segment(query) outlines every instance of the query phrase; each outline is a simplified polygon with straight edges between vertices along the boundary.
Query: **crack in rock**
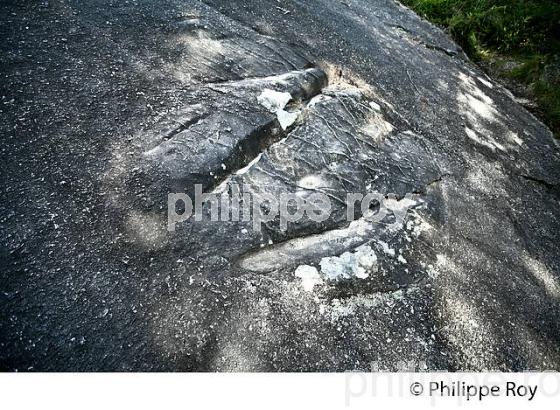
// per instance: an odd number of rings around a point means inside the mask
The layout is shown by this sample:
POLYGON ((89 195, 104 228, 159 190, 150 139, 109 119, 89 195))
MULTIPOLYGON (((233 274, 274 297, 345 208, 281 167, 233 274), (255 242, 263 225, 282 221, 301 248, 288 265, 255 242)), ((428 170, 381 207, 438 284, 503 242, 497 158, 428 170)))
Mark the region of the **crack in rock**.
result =
POLYGON ((169 192, 182 192, 193 193, 195 184, 201 184, 204 190, 211 190, 227 177, 241 171, 271 145, 286 136, 286 132, 296 119, 287 114, 277 112, 273 115, 259 103, 259 98, 265 90, 299 101, 311 98, 320 92, 326 81, 325 74, 317 69, 299 70, 276 76, 246 79, 238 81, 211 85, 198 91, 207 98, 204 104, 199 103, 184 109, 164 121, 147 141, 160 141, 159 145, 144 152, 143 170, 145 174, 158 174, 168 181, 169 192), (220 92, 224 97, 213 96, 214 90, 220 92))

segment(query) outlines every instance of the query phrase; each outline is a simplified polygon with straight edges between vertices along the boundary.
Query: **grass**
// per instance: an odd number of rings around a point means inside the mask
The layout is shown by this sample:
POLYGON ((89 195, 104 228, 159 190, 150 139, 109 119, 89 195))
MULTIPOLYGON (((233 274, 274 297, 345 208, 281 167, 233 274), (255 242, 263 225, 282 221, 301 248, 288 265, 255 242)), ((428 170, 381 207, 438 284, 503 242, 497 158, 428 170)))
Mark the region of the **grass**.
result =
POLYGON ((560 137, 560 83, 558 72, 560 72, 560 1, 556 0, 401 0, 401 2, 429 20, 446 28, 456 41, 474 61, 480 62, 503 58, 517 62, 514 67, 501 71, 499 75, 513 79, 525 85, 533 96, 539 108, 538 113, 556 135, 560 137), (556 74, 549 74, 556 69, 556 74))

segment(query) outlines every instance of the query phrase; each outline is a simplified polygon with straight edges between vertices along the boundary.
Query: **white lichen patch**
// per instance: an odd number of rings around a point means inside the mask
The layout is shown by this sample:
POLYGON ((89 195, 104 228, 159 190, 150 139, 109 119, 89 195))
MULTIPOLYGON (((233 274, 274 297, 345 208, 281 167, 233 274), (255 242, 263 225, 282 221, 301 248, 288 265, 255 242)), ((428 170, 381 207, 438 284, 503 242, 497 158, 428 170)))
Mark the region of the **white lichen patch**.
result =
POLYGON ((395 255, 395 251, 394 249, 389 247, 388 243, 379 240, 378 242, 381 246, 384 253, 389 256, 392 257, 396 256, 395 255))
POLYGON ((279 92, 274 90, 268 89, 264 89, 261 94, 257 97, 257 101, 268 110, 273 113, 275 113, 279 110, 282 110, 292 98, 291 94, 287 92, 279 92))
POLYGON ((397 259, 401 264, 406 264, 408 263, 406 259, 401 255, 403 254, 400 254, 397 259))
POLYGON ((301 113, 301 111, 288 112, 284 109, 288 103, 292 98, 291 94, 287 92, 280 92, 265 88, 257 98, 257 101, 269 111, 276 114, 279 123, 283 130, 285 130, 295 122, 301 113))
POLYGON ((285 130, 293 124, 297 119, 301 113, 301 111, 289 112, 282 109, 281 109, 276 112, 278 121, 283 130, 285 130))
POLYGON ((338 256, 328 257, 322 258, 320 262, 321 272, 326 279, 336 281, 348 279, 365 279, 372 273, 376 272, 378 268, 377 263, 377 257, 374 251, 367 245, 363 245, 350 252, 346 252, 338 256))
POLYGON ((312 292, 316 284, 317 285, 323 283, 323 281, 318 271, 315 267, 308 265, 301 265, 296 268, 294 275, 302 280, 301 284, 303 288, 306 292, 312 292))

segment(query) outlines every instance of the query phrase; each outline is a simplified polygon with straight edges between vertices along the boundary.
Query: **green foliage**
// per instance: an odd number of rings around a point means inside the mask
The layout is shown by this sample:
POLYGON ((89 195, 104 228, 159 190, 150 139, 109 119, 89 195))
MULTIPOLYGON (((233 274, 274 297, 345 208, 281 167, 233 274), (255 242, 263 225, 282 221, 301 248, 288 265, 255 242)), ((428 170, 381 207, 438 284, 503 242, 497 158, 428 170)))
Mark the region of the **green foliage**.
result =
POLYGON ((558 134, 560 130, 560 84, 556 81, 551 82, 543 77, 543 70, 555 55, 560 55, 560 1, 556 0, 402 0, 400 1, 433 22, 445 27, 470 57, 475 60, 485 59, 489 55, 502 55, 512 57, 523 63, 518 67, 512 70, 508 75, 532 87, 538 103, 548 124, 558 134))
POLYGON ((403 3, 409 6, 435 23, 445 26, 460 44, 470 55, 477 56, 481 49, 487 47, 502 52, 532 52, 547 53, 560 50, 560 2, 553 0, 403 0, 403 3))

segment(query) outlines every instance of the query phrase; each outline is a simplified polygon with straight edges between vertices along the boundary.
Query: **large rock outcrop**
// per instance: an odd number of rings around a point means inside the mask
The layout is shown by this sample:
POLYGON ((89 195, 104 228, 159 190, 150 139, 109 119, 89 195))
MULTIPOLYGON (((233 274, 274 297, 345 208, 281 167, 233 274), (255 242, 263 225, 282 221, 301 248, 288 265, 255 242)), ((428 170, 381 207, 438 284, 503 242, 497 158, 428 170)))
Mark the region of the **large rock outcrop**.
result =
POLYGON ((16 2, 1 5, 2 63, 1 123, 4 185, 0 206, 2 253, 0 308, 0 367, 6 370, 114 370, 333 371, 382 369, 511 370, 560 368, 560 151, 549 130, 519 105, 510 93, 481 72, 444 33, 393 0, 220 1, 168 0, 106 1, 61 0, 40 3, 16 2), (278 197, 286 192, 311 201, 318 192, 330 199, 330 215, 320 222, 306 216, 284 226, 278 218, 267 220, 256 230, 253 220, 211 221, 212 203, 204 204, 200 220, 190 219, 168 231, 168 193, 184 192, 194 197, 197 183, 204 192, 243 200, 235 186, 254 196, 278 197), (371 209, 356 209, 349 222, 347 193, 376 196, 371 209))

